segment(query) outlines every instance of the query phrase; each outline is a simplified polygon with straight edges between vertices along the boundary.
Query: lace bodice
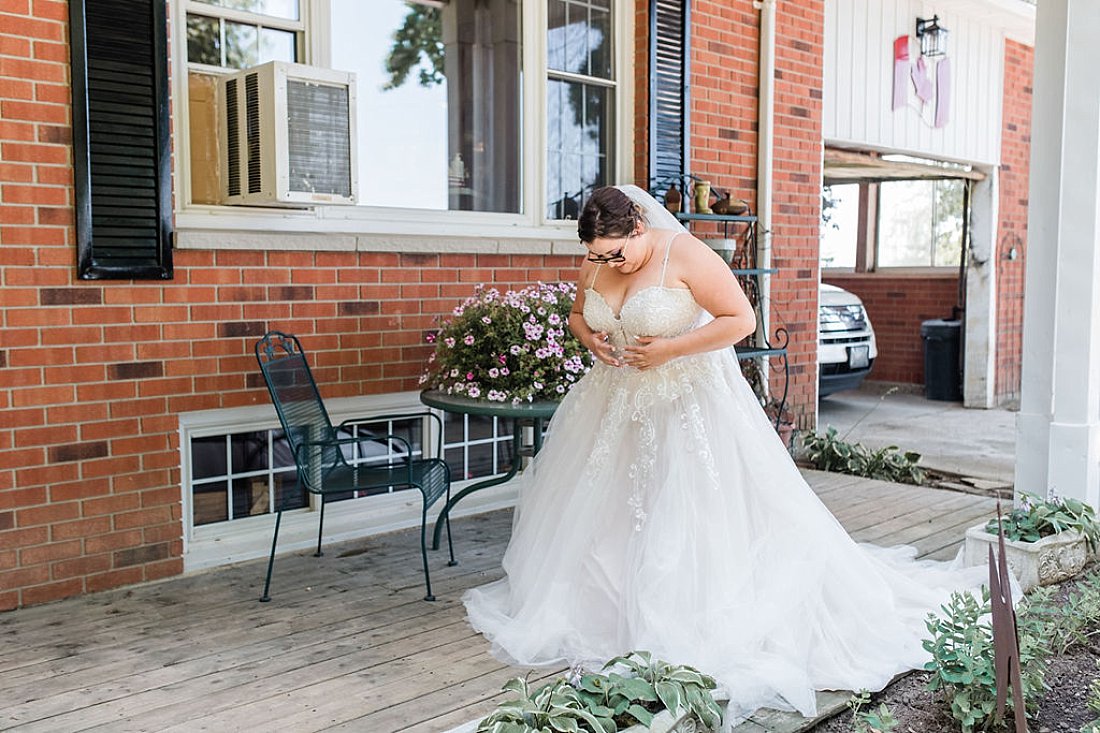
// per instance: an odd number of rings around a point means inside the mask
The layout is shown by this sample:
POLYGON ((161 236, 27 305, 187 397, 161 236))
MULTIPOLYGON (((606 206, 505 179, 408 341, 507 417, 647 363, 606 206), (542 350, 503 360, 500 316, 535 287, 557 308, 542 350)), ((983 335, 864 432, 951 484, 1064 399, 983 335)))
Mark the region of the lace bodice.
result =
POLYGON ((653 285, 642 289, 630 296, 624 303, 619 314, 615 314, 601 294, 593 288, 586 289, 583 316, 587 325, 595 331, 607 332, 611 344, 619 350, 640 336, 673 337, 691 330, 699 314, 700 309, 688 288, 671 288, 660 285, 653 285))

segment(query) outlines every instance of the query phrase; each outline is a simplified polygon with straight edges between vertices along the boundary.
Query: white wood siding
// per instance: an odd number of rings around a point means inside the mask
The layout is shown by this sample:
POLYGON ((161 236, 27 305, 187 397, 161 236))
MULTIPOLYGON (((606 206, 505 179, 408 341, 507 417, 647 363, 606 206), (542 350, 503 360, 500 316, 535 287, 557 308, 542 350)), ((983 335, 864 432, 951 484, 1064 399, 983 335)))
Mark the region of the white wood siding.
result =
MULTIPOLYGON (((917 0, 825 0, 823 123, 825 142, 851 147, 906 153, 924 157, 990 165, 999 164, 1003 90, 1004 30, 984 21, 953 13, 949 3, 930 4, 917 0), (949 122, 944 128, 934 129, 934 99, 921 115, 914 107, 919 103, 909 81, 909 106, 892 111, 893 40, 904 33, 914 37, 916 17, 931 18, 937 12, 942 26, 950 31, 947 54, 951 61, 951 110, 949 122)), ((909 52, 912 62, 919 56, 919 46, 913 37, 909 52)), ((936 60, 929 60, 929 74, 934 80, 936 60)))

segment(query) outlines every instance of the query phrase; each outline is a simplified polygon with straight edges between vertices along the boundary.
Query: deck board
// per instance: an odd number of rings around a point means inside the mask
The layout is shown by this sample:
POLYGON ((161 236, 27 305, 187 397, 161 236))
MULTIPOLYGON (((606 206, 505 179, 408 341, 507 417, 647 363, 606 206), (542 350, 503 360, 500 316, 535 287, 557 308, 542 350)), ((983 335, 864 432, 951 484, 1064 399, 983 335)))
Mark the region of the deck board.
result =
MULTIPOLYGON (((510 533, 511 511, 498 511, 454 521, 458 567, 446 567, 446 553, 432 553, 433 586, 439 602, 424 603, 417 535, 410 530, 332 545, 320 559, 306 552, 281 557, 276 564, 271 603, 258 603, 265 563, 256 561, 156 583, 16 611, 0 617, 0 726, 24 731, 91 730, 217 731, 271 727, 287 731, 445 731, 487 712, 502 698, 501 683, 525 672, 492 659, 487 642, 466 624, 460 596, 467 589, 501 577, 500 561, 510 533)), ((810 471, 804 474, 827 506, 856 539, 884 545, 913 544, 920 554, 944 560, 954 556, 966 528, 993 514, 994 501, 975 496, 810 471)), ((560 671, 543 669, 531 674, 540 680, 560 671)))

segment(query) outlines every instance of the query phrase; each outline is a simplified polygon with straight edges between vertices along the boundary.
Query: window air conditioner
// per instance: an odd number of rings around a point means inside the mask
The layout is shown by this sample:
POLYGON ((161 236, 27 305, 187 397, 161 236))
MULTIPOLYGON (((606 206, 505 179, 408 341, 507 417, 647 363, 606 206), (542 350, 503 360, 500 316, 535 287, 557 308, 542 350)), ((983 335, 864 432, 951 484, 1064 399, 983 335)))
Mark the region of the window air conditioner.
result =
POLYGON ((227 76, 219 80, 219 130, 222 174, 222 203, 242 205, 306 206, 320 204, 355 204, 357 187, 355 74, 274 60, 227 76))

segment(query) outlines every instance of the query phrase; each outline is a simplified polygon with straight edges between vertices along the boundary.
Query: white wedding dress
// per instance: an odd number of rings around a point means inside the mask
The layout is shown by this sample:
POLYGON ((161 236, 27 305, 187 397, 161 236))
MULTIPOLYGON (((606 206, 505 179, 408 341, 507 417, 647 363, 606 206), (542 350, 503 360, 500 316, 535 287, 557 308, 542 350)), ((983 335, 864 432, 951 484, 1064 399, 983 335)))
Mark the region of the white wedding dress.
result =
MULTIPOLYGON (((648 372, 597 363, 561 402, 543 449, 522 476, 511 539, 503 560, 505 578, 467 592, 464 599, 471 624, 491 641, 495 656, 517 665, 580 664, 594 666, 632 650, 647 650, 669 662, 694 666, 716 677, 731 695, 727 727, 764 706, 815 715, 815 689, 879 690, 898 672, 922 666, 928 657, 921 644, 927 612, 937 610, 952 590, 978 587, 987 576, 984 568, 957 569, 944 563, 915 560, 913 548, 882 548, 854 542, 804 481, 743 377, 732 348, 675 359, 648 372)), ((662 281, 632 294, 617 316, 594 287, 587 288, 583 316, 593 330, 606 332, 618 348, 640 335, 675 337, 709 320, 686 288, 665 287, 662 281)))

